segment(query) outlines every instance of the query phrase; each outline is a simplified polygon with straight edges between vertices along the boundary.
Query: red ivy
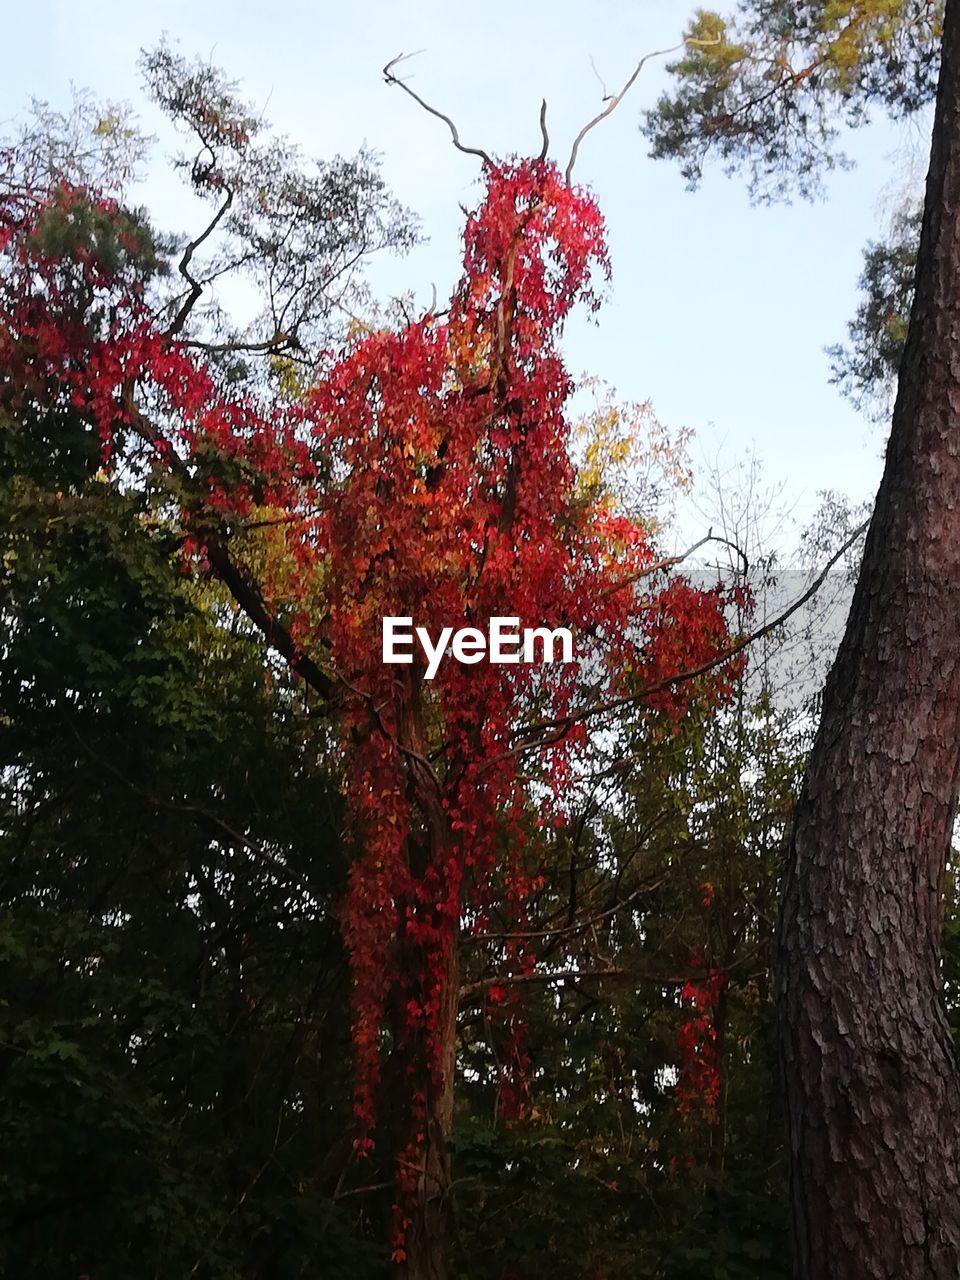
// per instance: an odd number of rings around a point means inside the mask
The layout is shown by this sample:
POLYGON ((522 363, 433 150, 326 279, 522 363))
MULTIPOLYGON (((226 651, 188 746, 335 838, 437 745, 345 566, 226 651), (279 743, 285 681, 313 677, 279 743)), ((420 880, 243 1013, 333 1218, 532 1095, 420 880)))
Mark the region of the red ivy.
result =
MULTIPOLYGON (((407 1212, 428 1127, 431 1101, 446 1086, 443 1017, 461 918, 486 911, 497 894, 519 923, 532 887, 522 872, 532 799, 522 777, 517 733, 531 717, 554 725, 539 753, 551 795, 542 808, 561 814, 564 788, 587 731, 577 714, 583 694, 580 665, 460 665, 447 660, 430 687, 419 669, 381 664, 382 616, 411 616, 435 636, 442 627, 484 626, 492 616, 519 616, 522 625, 569 626, 601 701, 653 689, 643 705, 661 724, 676 725, 696 700, 717 701, 728 691, 731 668, 695 682, 670 680, 710 662, 729 644, 722 593, 643 575, 657 556, 645 529, 576 494, 566 407, 572 386, 557 344, 573 305, 597 306, 595 282, 608 272, 602 217, 591 195, 567 184, 552 163, 525 160, 487 168, 485 196, 465 223, 463 273, 444 317, 429 315, 397 331, 377 331, 349 345, 300 402, 233 395, 183 343, 163 335, 136 287, 104 270, 93 252, 77 251, 70 263, 43 257, 35 234, 45 208, 0 207, 3 347, 18 359, 25 386, 89 415, 109 452, 132 431, 151 445, 157 465, 178 477, 188 538, 184 550, 203 570, 208 533, 266 506, 286 514, 273 543, 276 569, 258 584, 268 607, 284 614, 296 643, 332 673, 349 773, 345 786, 356 853, 342 922, 352 964, 358 1151, 371 1148, 387 1002, 403 1012, 393 1043, 406 1062, 412 1137, 400 1163, 395 1254, 403 1254, 407 1212)), ((534 959, 516 944, 507 956, 509 971, 487 996, 500 1009, 510 1048, 502 1089, 506 1110, 522 1115, 526 1055, 513 975, 528 972, 534 959)), ((718 988, 712 978, 683 992, 696 1014, 680 1037, 682 1091, 714 1097, 710 1017, 718 988)), ((61 188, 46 202, 68 215, 91 195, 61 188)))

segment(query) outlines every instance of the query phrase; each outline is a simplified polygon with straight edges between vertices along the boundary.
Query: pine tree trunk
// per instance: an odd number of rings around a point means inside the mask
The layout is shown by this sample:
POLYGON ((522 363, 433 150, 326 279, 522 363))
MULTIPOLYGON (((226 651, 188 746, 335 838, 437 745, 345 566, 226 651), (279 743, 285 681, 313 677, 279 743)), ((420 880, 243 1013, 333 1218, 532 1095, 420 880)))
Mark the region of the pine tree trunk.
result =
POLYGON ((824 694, 822 717, 796 814, 784 882, 779 933, 778 1005, 789 1137, 796 1276, 804 1280, 956 1280, 960 1273, 960 1091, 954 1054, 941 1003, 940 952, 943 877, 960 777, 960 0, 948 0, 937 105, 914 304, 885 467, 847 628, 824 694))

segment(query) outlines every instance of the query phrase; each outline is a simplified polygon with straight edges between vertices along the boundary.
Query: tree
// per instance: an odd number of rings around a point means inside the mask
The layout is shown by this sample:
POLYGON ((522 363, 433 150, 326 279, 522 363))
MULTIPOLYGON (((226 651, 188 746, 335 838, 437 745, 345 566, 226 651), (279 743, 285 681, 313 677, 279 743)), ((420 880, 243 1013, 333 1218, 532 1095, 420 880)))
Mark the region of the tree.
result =
MULTIPOLYGON (((461 1102, 470 1109, 457 1123, 454 1174, 468 1186, 460 1224, 477 1277, 498 1277, 498 1259, 510 1258, 516 1277, 539 1276, 544 1255, 571 1278, 748 1276, 789 1274, 786 1173, 773 1008, 772 953, 781 847, 810 735, 809 719, 775 682, 797 680, 781 635, 757 646, 731 706, 704 717, 688 717, 681 732, 654 741, 626 714, 595 743, 590 767, 568 792, 572 822, 549 836, 537 867, 545 883, 530 902, 529 945, 537 951, 539 981, 525 987, 526 1048, 533 1066, 524 1121, 501 1126, 489 1101, 497 1063, 483 1032, 484 1009, 463 1021, 461 1102)), ((504 932, 483 939, 490 968, 498 967, 494 947, 504 932)))
POLYGON ((821 723, 796 814, 783 897, 780 939, 784 1071, 795 1173, 793 1196, 800 1275, 893 1277, 954 1276, 960 1266, 960 1094, 955 1057, 941 1002, 940 955, 944 875, 960 778, 953 708, 960 697, 960 668, 951 618, 960 596, 960 563, 953 517, 955 404, 956 223, 960 215, 960 8, 947 4, 942 63, 913 304, 885 465, 847 629, 825 690, 821 723))
POLYGON ((699 8, 684 38, 684 55, 668 67, 675 83, 646 114, 644 124, 654 158, 677 158, 692 188, 698 184, 707 158, 718 155, 728 173, 745 171, 752 195, 772 200, 795 188, 807 196, 819 191, 824 171, 850 162, 836 147, 841 125, 860 127, 877 106, 898 116, 909 116, 929 101, 936 81, 943 8, 941 0, 804 0, 799 4, 743 1, 730 21, 715 12, 699 8))
POLYGON ((913 301, 886 461, 847 628, 824 693, 822 716, 796 813, 784 881, 779 932, 781 1045, 790 1139, 797 1276, 806 1277, 947 1277, 960 1270, 960 1096, 954 1051, 942 1005, 940 960, 944 875, 960 778, 955 711, 960 693, 955 621, 960 584, 956 519, 956 281, 960 180, 960 7, 949 1, 942 20, 939 5, 811 5, 796 16, 758 5, 754 29, 773 41, 779 14, 781 40, 813 42, 814 56, 801 68, 785 57, 763 91, 752 45, 733 46, 720 28, 728 75, 697 54, 677 68, 684 82, 678 96, 660 105, 660 148, 689 156, 694 178, 714 119, 725 155, 758 163, 762 174, 782 175, 785 157, 804 180, 814 158, 804 103, 819 103, 820 120, 832 96, 859 114, 871 99, 909 110, 923 100, 939 54, 940 76, 913 301), (771 124, 775 103, 782 114, 784 138, 804 144, 792 155, 771 124))
POLYGON ((180 536, 162 491, 111 484, 83 415, 57 412, 0 417, 0 615, 3 631, 0 695, 0 967, 5 994, 0 1017, 0 1110, 6 1138, 0 1176, 0 1269, 42 1277, 192 1274, 205 1280, 302 1276, 318 1266, 331 1276, 373 1275, 379 1250, 356 1229, 352 1202, 333 1199, 350 1112, 349 1026, 344 955, 334 908, 347 880, 339 782, 327 724, 298 714, 297 694, 218 585, 197 583, 181 572, 180 536))
MULTIPOLYGON (((163 490, 184 531, 184 562, 219 580, 325 712, 337 718, 349 764, 345 789, 356 855, 342 917, 352 966, 358 1156, 369 1151, 385 1091, 397 1188, 391 1224, 393 1260, 412 1278, 446 1275, 460 929, 482 922, 496 890, 507 913, 521 926, 532 889, 521 855, 537 824, 562 813, 564 784, 589 720, 623 704, 640 705, 649 731, 668 735, 693 707, 723 699, 738 665, 725 622, 722 589, 700 590, 669 574, 675 559, 659 559, 648 529, 575 486, 564 407, 571 385, 556 348, 563 321, 576 302, 593 300, 592 273, 606 266, 600 214, 593 200, 545 158, 484 164, 485 196, 464 227, 464 274, 446 314, 357 335, 338 358, 273 387, 218 360, 223 345, 185 336, 204 288, 192 274, 192 256, 248 190, 232 172, 234 152, 245 148, 252 123, 203 78, 183 91, 205 149, 190 174, 204 192, 226 192, 206 232, 188 245, 179 264, 188 286, 179 305, 151 306, 150 230, 108 195, 65 182, 12 193, 2 213, 4 344, 11 414, 79 415, 118 484, 139 473, 163 490), (419 660, 396 670, 381 661, 381 618, 413 616, 430 634, 516 614, 528 624, 572 627, 581 647, 579 664, 441 665, 436 680, 419 660)), ((513 1107, 522 1107, 522 1026, 513 1018, 511 1060, 500 1086, 513 1107)), ((229 339, 226 355, 249 349, 284 355, 292 344, 229 339)), ((521 944, 505 950, 512 979, 527 974, 534 959, 521 944)), ((257 217, 269 218, 285 191, 267 187, 256 195, 257 217)), ((257 245, 243 220, 233 229, 257 245)), ((163 95, 176 112, 182 97, 163 95)))

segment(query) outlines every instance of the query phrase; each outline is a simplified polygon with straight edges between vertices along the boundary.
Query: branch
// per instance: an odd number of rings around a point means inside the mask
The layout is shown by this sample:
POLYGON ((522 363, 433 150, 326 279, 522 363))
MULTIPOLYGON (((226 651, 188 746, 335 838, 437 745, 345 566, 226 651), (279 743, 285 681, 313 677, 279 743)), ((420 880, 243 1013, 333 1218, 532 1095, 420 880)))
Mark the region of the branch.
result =
POLYGON ((289 632, 271 612, 257 584, 242 567, 233 561, 227 549, 214 535, 198 531, 204 539, 207 558, 215 575, 223 584, 246 615, 260 630, 269 646, 281 654, 294 672, 325 699, 330 700, 336 686, 335 681, 295 643, 289 632))
POLYGON ((643 568, 614 584, 603 593, 603 597, 625 588, 642 579, 682 563, 703 546, 708 543, 713 542, 727 546, 739 556, 743 563, 744 573, 749 569, 747 556, 739 546, 731 540, 719 535, 712 535, 712 528, 706 535, 679 554, 662 558, 643 568))
POLYGON ((655 890, 663 883, 662 879, 641 886, 612 907, 582 921, 558 928, 535 931, 502 932, 468 935, 467 940, 474 942, 501 941, 523 939, 555 938, 581 932, 624 910, 640 897, 655 890))
POLYGON ((164 335, 169 338, 174 336, 181 331, 194 305, 202 294, 203 286, 191 273, 189 268, 194 253, 209 237, 214 231, 231 206, 233 199, 233 191, 228 189, 225 200, 203 232, 193 240, 188 243, 180 260, 178 269, 181 276, 191 285, 190 292, 164 335))
MULTIPOLYGON (((271 612, 257 584, 242 566, 233 561, 228 550, 212 530, 197 527, 192 531, 204 541, 207 558, 215 575, 223 584, 246 615, 260 630, 268 644, 284 657, 293 671, 326 700, 331 700, 336 686, 334 679, 321 669, 316 662, 301 650, 285 627, 271 612)), ((134 403, 132 383, 124 389, 123 404, 129 424, 142 440, 159 453, 167 469, 188 491, 192 486, 188 469, 157 428, 140 411, 134 403)))
POLYGON ((384 78, 389 85, 397 85, 410 95, 424 110, 445 122, 450 130, 454 146, 463 153, 478 156, 491 169, 495 167, 489 155, 483 149, 466 146, 461 142, 457 128, 450 117, 430 105, 413 90, 408 84, 393 73, 393 68, 406 59, 415 55, 408 55, 401 53, 387 63, 383 69, 384 78))
MULTIPOLYGON (((461 986, 458 999, 461 1004, 480 996, 491 986, 509 986, 533 983, 550 983, 557 981, 623 976, 627 975, 628 970, 620 966, 600 969, 582 969, 547 972, 519 973, 492 977, 461 986)), ((683 979, 664 978, 664 982, 677 982, 682 983, 683 979)))
POLYGON ((347 1189, 348 1190, 337 1190, 334 1195, 334 1200, 339 1200, 348 1197, 373 1193, 391 1189, 395 1187, 395 1180, 391 1180, 347 1189))
POLYGON ((547 102, 544 98, 542 101, 539 120, 541 133, 543 141, 541 151, 538 158, 541 162, 545 160, 547 156, 549 145, 549 137, 546 125, 547 102))
POLYGON ((380 732, 387 741, 419 768, 438 797, 442 797, 442 788, 431 760, 413 748, 401 743, 396 733, 387 726, 380 713, 380 708, 372 694, 357 687, 341 675, 337 675, 337 681, 357 698, 366 702, 380 732))
POLYGON ((568 186, 571 184, 572 174, 580 145, 588 133, 614 111, 637 79, 644 65, 653 58, 665 56, 689 46, 700 47, 709 47, 720 43, 720 37, 714 40, 704 41, 685 39, 672 47, 650 52, 642 57, 629 78, 619 93, 606 98, 607 105, 581 129, 574 141, 565 173, 565 180, 568 186))
POLYGON ((242 340, 222 342, 210 342, 198 339, 187 339, 180 344, 185 348, 201 351, 208 355, 231 353, 268 354, 277 355, 290 351, 296 352, 304 350, 294 332, 278 332, 270 339, 255 341, 246 341, 242 340))
POLYGON ((561 740, 574 724, 587 721, 621 707, 643 701, 653 694, 709 673, 738 655, 752 644, 773 632, 791 617, 820 589, 830 571, 865 532, 871 523, 869 519, 861 524, 829 560, 809 588, 781 613, 768 623, 742 638, 707 662, 656 682, 636 693, 621 696, 557 719, 544 721, 519 731, 517 736, 523 738, 550 730, 556 731, 548 737, 534 738, 520 745, 507 754, 514 754, 561 740))
POLYGON ((224 833, 234 842, 245 848, 247 852, 269 864, 280 877, 304 892, 310 892, 309 886, 280 858, 273 854, 209 810, 197 805, 166 800, 128 778, 110 761, 94 750, 81 735, 72 720, 68 718, 67 722, 78 743, 95 764, 105 769, 134 794, 144 799, 157 810, 193 815, 205 820, 224 833))

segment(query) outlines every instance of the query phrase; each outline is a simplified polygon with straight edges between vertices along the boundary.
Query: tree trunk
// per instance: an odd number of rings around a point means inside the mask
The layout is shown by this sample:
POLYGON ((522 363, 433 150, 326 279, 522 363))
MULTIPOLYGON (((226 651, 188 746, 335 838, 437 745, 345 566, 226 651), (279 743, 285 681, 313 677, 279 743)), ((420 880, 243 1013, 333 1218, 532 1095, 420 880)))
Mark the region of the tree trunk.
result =
POLYGON ((785 874, 778 939, 780 1039, 788 1120, 796 1277, 808 1280, 956 1280, 960 1273, 960 1092, 953 1050, 941 1003, 940 950, 943 879, 960 776, 960 0, 947 0, 940 80, 914 302, 886 461, 847 629, 824 692, 822 717, 798 805, 785 874))
POLYGON ((441 1069, 439 1085, 428 1084, 426 1091, 424 1138, 418 1161, 421 1165, 417 1180, 416 1198, 411 1208, 411 1222, 407 1235, 407 1258, 401 1273, 405 1280, 446 1280, 450 1268, 452 1208, 450 1201, 450 1142, 452 1137, 456 1044, 456 1024, 459 989, 459 961, 458 948, 455 940, 448 959, 438 1033, 440 1040, 441 1069))
MULTIPOLYGON (((450 1193, 450 1146, 452 1135, 455 1080, 457 1015, 459 1004, 459 940, 454 927, 442 963, 440 1006, 437 1017, 435 1055, 425 1042, 419 1045, 415 1061, 394 1062, 394 1074, 400 1085, 394 1118, 397 1156, 416 1166, 413 1196, 400 1209, 409 1220, 405 1233, 405 1257, 397 1272, 401 1280, 446 1280, 450 1267, 452 1212, 450 1193), (422 1110, 414 1102, 415 1093, 423 1093, 422 1110), (435 1072, 428 1066, 435 1061, 435 1072)), ((412 874, 419 880, 445 863, 451 852, 451 836, 440 784, 427 762, 429 745, 424 726, 422 672, 412 669, 407 674, 407 693, 399 718, 399 739, 408 754, 411 796, 423 823, 418 837, 407 841, 412 874)), ((413 944, 406 970, 420 974, 425 963, 420 943, 413 944)), ((398 1007, 396 1044, 404 1044, 403 1024, 406 1014, 398 1007)))

